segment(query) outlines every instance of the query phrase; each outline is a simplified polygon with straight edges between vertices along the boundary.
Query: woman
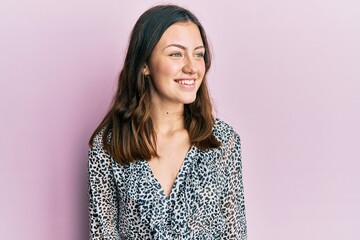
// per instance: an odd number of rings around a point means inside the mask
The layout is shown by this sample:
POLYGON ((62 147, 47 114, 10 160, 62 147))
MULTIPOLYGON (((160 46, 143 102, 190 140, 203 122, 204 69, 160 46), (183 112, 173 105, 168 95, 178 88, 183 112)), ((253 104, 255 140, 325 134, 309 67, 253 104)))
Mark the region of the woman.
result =
POLYGON ((231 127, 222 121, 213 117, 211 104, 207 87, 206 76, 211 64, 209 47, 205 32, 197 18, 186 9, 172 5, 162 5, 153 7, 142 14, 133 28, 124 65, 119 78, 117 91, 110 110, 96 130, 90 140, 89 163, 89 206, 91 239, 246 239, 246 224, 239 137, 231 127))

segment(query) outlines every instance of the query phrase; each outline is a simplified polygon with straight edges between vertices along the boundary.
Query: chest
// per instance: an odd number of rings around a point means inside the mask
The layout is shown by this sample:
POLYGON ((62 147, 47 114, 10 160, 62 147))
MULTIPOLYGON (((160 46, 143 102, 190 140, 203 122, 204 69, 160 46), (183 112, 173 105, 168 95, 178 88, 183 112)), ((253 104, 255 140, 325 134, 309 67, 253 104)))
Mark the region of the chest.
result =
MULTIPOLYGON (((118 169, 122 171, 121 176, 127 176, 125 181, 117 182, 122 185, 119 192, 121 219, 127 219, 119 225, 122 226, 124 232, 129 233, 129 228, 125 226, 131 221, 131 227, 141 223, 141 229, 145 229, 156 224, 160 224, 159 229, 165 233, 167 230, 169 234, 176 234, 163 239, 182 239, 178 234, 186 236, 189 230, 194 231, 199 231, 200 236, 204 236, 203 231, 213 230, 218 228, 219 233, 223 232, 222 225, 218 221, 223 217, 219 208, 221 205, 221 193, 220 189, 223 189, 219 172, 215 171, 216 165, 209 158, 215 156, 206 154, 195 147, 191 147, 187 154, 180 171, 174 183, 170 193, 165 197, 163 190, 150 168, 148 161, 140 161, 128 166, 128 168, 118 169), (133 217, 139 215, 139 220, 133 217), (214 225, 208 224, 214 221, 214 225)), ((211 237, 217 234, 210 233, 211 237)), ((138 234, 139 230, 133 230, 138 234)), ((131 239, 138 239, 134 237, 131 239)), ((220 239, 216 237, 213 239, 220 239)))
POLYGON ((166 196, 170 195, 172 187, 183 164, 187 154, 189 152, 190 144, 188 138, 179 138, 175 139, 164 139, 158 142, 157 149, 159 156, 151 159, 148 163, 153 174, 156 179, 160 184, 166 196))

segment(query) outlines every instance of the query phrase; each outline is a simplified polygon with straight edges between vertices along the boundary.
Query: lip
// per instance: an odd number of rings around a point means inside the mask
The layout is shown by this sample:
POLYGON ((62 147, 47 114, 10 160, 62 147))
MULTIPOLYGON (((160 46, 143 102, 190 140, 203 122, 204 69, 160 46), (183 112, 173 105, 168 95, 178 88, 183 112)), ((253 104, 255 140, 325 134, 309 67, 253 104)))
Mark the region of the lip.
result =
POLYGON ((180 78, 174 79, 175 81, 184 80, 195 80, 195 78, 191 77, 193 78, 180 78))
POLYGON ((175 82, 181 85, 187 86, 191 86, 195 84, 196 79, 192 78, 177 78, 179 79, 174 79, 175 82))
POLYGON ((195 81, 197 81, 193 78, 179 78, 174 80, 177 84, 183 88, 188 89, 194 89, 195 85, 195 81))

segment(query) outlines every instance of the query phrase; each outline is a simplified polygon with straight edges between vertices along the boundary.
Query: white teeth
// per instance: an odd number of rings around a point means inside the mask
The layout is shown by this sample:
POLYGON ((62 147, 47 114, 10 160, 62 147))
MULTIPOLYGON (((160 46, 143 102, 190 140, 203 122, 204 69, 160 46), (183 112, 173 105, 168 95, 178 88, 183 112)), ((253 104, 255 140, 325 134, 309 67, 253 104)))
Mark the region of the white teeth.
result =
POLYGON ((178 80, 177 82, 183 85, 193 85, 194 84, 194 80, 178 80))

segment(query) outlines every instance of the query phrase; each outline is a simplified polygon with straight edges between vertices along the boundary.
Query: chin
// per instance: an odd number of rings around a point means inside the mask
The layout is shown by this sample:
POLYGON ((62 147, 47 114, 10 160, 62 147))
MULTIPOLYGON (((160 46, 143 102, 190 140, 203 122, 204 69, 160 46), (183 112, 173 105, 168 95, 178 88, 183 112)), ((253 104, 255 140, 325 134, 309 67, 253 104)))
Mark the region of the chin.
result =
POLYGON ((189 104, 193 103, 196 99, 196 97, 192 97, 194 98, 189 98, 185 99, 182 101, 184 105, 185 104, 189 104))

